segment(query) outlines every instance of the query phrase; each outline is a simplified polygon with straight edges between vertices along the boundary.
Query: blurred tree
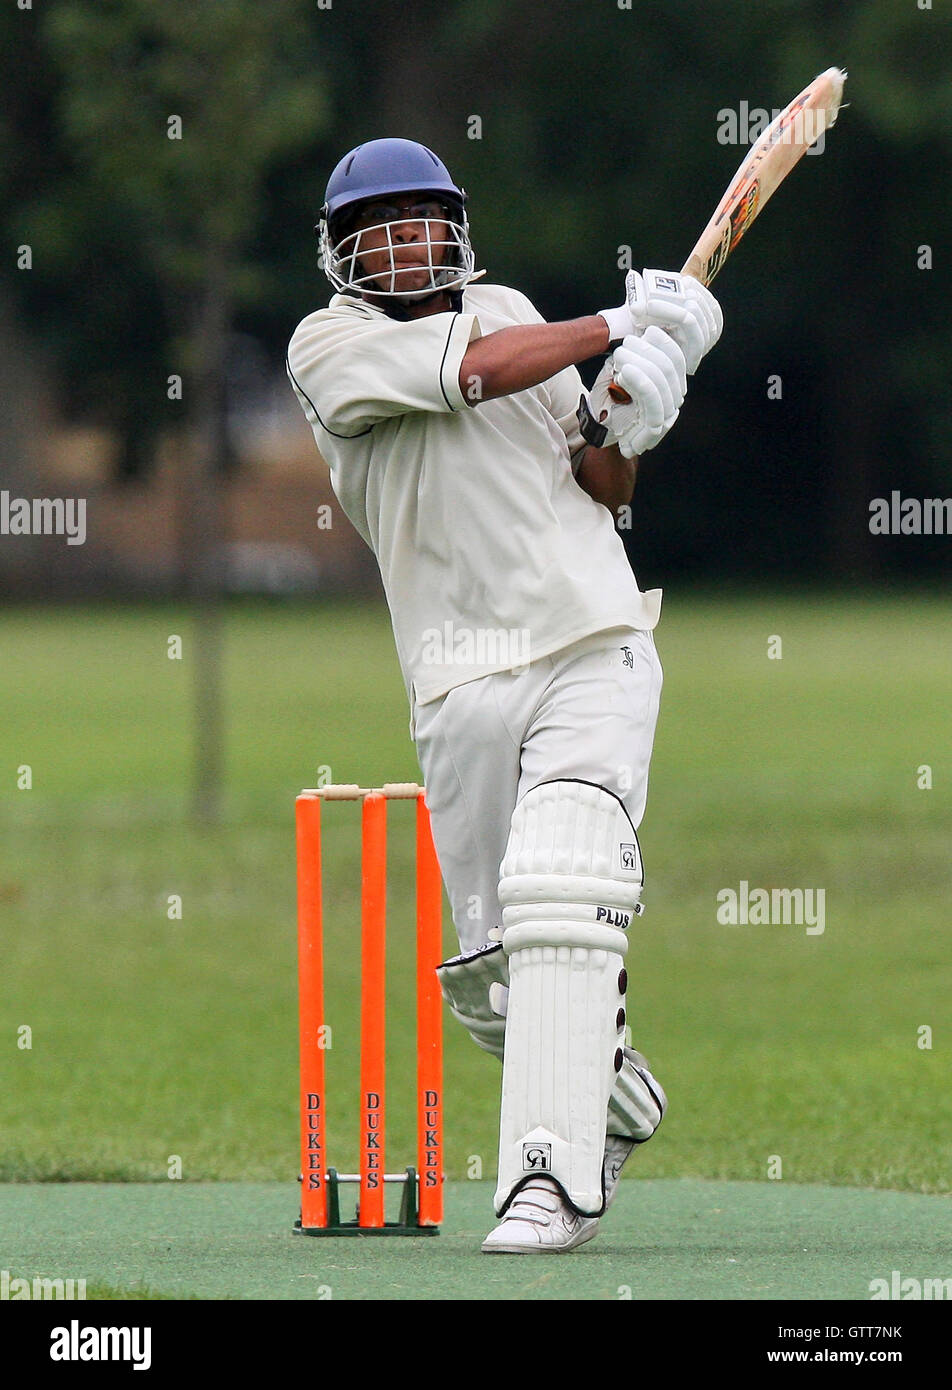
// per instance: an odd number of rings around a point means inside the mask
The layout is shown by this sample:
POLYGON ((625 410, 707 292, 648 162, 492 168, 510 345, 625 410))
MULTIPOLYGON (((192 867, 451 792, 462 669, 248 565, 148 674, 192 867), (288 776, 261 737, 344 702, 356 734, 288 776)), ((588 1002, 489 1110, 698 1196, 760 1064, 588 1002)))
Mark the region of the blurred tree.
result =
MULTIPOLYGON (((849 519, 852 496, 886 495, 894 487, 920 495, 952 491, 952 409, 947 382, 952 360, 952 331, 947 237, 949 189, 952 183, 952 17, 948 6, 919 7, 901 0, 865 0, 842 13, 843 50, 849 58, 852 105, 843 118, 853 126, 849 167, 836 194, 842 234, 836 237, 838 269, 850 288, 849 339, 839 338, 846 389, 830 508, 834 563, 846 556, 848 572, 869 568, 849 563, 849 519), (929 248, 927 262, 920 260, 919 247, 929 248)), ((900 542, 872 542, 865 527, 863 541, 879 557, 909 555, 900 542)), ((916 561, 924 567, 940 547, 917 544, 916 561)))
MULTIPOLYGON (((12 496, 35 496, 40 446, 38 417, 42 394, 42 374, 37 371, 32 347, 14 313, 7 286, 0 283, 0 488, 9 490, 12 496)), ((38 577, 40 544, 38 537, 18 536, 13 543, 0 535, 0 582, 5 591, 28 590, 38 577)))
POLYGON ((632 538, 643 567, 741 574, 873 578, 891 551, 868 533, 868 500, 901 477, 919 489, 940 474, 948 487, 948 393, 941 387, 952 363, 952 328, 945 312, 947 272, 918 272, 915 247, 938 240, 947 215, 952 99, 947 55, 952 37, 948 7, 920 8, 907 0, 770 0, 765 5, 639 2, 631 6, 551 0, 530 13, 499 0, 451 0, 438 8, 425 6, 396 34, 387 20, 387 0, 363 0, 361 26, 340 27, 338 73, 361 69, 363 82, 337 99, 351 126, 340 147, 386 132, 401 114, 401 133, 432 139, 469 191, 474 243, 491 277, 524 288, 549 318, 571 316, 619 293, 619 251, 629 251, 634 265, 674 265, 685 255, 745 150, 718 141, 720 111, 782 107, 814 74, 835 62, 849 68, 848 106, 824 153, 804 161, 716 285, 728 319, 723 343, 692 385, 684 422, 646 466, 639 489, 654 523, 632 538), (775 373, 784 383, 783 401, 767 402, 766 381, 775 373), (410 52, 417 53, 419 74, 409 98, 410 52), (402 106, 393 97, 397 85, 408 90, 402 106))
MULTIPOLYGON (((41 356, 40 345, 29 341, 25 329, 26 290, 34 274, 31 266, 34 247, 21 211, 33 177, 44 168, 43 136, 49 133, 43 105, 44 80, 38 64, 23 60, 23 49, 36 56, 29 42, 33 17, 6 6, 0 13, 0 81, 5 95, 0 107, 0 217, 6 250, 0 294, 0 484, 22 495, 32 492, 37 472, 37 449, 32 427, 36 416, 36 397, 43 373, 36 359, 41 356), (12 61, 19 49, 19 61, 12 61)), ((8 548, 0 551, 5 586, 30 567, 23 562, 36 543, 21 536, 15 556, 8 548)))
POLYGON ((5 93, 0 118, 0 220, 9 246, 28 245, 33 249, 33 267, 27 274, 4 263, 0 270, 17 302, 21 323, 27 324, 61 412, 114 428, 120 443, 118 466, 121 477, 142 474, 150 462, 155 431, 168 420, 166 403, 152 388, 165 370, 165 352, 168 335, 163 304, 147 256, 133 235, 119 200, 95 195, 77 149, 65 136, 59 111, 61 86, 57 64, 51 60, 38 7, 29 11, 6 5, 0 11, 0 85, 5 93))
POLYGON ((948 375, 952 362, 943 247, 952 145, 949 6, 920 9, 914 0, 723 0, 723 4, 550 0, 528 11, 505 0, 364 0, 319 7, 310 0, 192 1, 46 0, 36 20, 7 6, 0 11, 0 71, 5 85, 9 164, 0 168, 8 246, 31 240, 40 250, 31 276, 6 277, 66 379, 75 409, 109 411, 127 438, 127 468, 141 467, 153 418, 168 421, 170 405, 156 388, 170 370, 185 372, 188 407, 195 407, 193 354, 211 310, 215 259, 224 264, 226 310, 279 361, 295 321, 327 299, 311 234, 329 169, 354 144, 389 132, 431 142, 469 191, 474 243, 491 279, 522 287, 550 319, 582 313, 620 293, 619 247, 629 247, 634 264, 673 264, 685 254, 744 151, 718 140, 720 110, 782 105, 812 74, 835 62, 849 68, 848 106, 824 153, 798 168, 715 286, 728 322, 722 343, 694 380, 679 427, 642 469, 632 552, 646 581, 676 574, 862 577, 902 565, 950 564, 950 551, 870 539, 866 522, 869 495, 900 485, 916 492, 948 483, 948 375), (41 45, 31 53, 17 37, 39 20, 41 45), (783 401, 766 401, 767 376, 783 378, 783 401), (915 252, 931 244, 936 269, 919 271, 915 252), (183 115, 182 141, 165 139, 171 113, 183 115), (240 233, 212 236, 216 217, 240 233))
MULTIPOLYGON (((80 195, 92 205, 107 202, 120 209, 130 237, 146 255, 161 291, 183 378, 187 440, 183 448, 183 484, 180 510, 183 571, 196 606, 196 757, 193 810, 207 824, 218 819, 222 768, 222 728, 220 687, 220 601, 225 538, 220 481, 228 453, 224 390, 227 348, 240 286, 255 274, 248 252, 258 219, 264 179, 272 164, 300 146, 323 116, 323 93, 301 43, 305 12, 294 0, 236 0, 199 7, 185 0, 101 0, 94 7, 84 0, 59 0, 46 12, 45 37, 59 68, 62 122, 81 171, 80 195)), ((156 380, 153 391, 165 393, 165 382, 156 380)))

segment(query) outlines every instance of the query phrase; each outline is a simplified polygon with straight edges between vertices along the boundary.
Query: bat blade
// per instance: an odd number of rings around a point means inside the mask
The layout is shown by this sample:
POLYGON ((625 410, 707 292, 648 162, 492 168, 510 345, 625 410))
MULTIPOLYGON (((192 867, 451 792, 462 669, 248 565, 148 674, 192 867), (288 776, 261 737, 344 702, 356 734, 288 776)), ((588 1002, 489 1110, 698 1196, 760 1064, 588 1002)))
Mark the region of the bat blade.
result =
MULTIPOLYGON (((696 243, 682 269, 682 274, 692 276, 706 286, 710 284, 775 191, 812 145, 835 123, 841 104, 846 72, 832 66, 816 77, 768 126, 748 152, 727 188, 718 207, 696 243)), ((609 395, 616 403, 627 403, 632 398, 619 385, 612 383, 608 388, 609 395)))
POLYGON ((753 145, 733 177, 716 211, 702 233, 681 271, 708 286, 775 191, 812 145, 835 123, 841 103, 846 72, 832 66, 813 80, 774 120, 753 145))

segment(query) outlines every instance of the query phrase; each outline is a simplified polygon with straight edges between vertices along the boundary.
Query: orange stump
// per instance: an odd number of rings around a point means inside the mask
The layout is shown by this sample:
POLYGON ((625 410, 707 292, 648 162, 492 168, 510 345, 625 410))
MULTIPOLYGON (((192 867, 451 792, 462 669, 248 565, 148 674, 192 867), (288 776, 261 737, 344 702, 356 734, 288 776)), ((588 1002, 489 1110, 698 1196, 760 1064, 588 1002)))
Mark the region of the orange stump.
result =
POLYGON ((320 1227, 326 1225, 325 1154, 326 1117, 325 1098, 322 912, 320 841, 320 799, 301 795, 296 802, 300 1047, 302 1211, 302 1227, 320 1227))
POLYGON ((417 1049, 419 1213, 420 1226, 439 1226, 443 1213, 442 1164, 442 999, 436 968, 442 957, 442 881, 423 793, 417 799, 417 1049))
POLYGON ((362 808, 362 963, 361 998, 361 1099, 362 1111, 359 1222, 362 1227, 380 1227, 384 1226, 385 1120, 384 1107, 385 1083, 386 798, 381 794, 374 792, 364 798, 362 808))
POLYGON ((442 882, 423 789, 414 783, 391 783, 377 789, 342 784, 302 792, 296 802, 299 972, 302 1203, 296 1230, 307 1235, 435 1235, 443 1215, 442 1128, 442 998, 436 971, 442 956, 442 882), (326 1139, 321 858, 321 800, 361 801, 361 1113, 360 1173, 342 1174, 327 1166, 326 1139), (387 801, 400 799, 416 801, 417 1100, 418 1168, 408 1167, 403 1174, 388 1174, 385 1167, 386 915, 387 801), (340 1186, 359 1182, 358 1219, 340 1220, 340 1186), (399 1220, 386 1220, 385 1184, 404 1185, 399 1220))

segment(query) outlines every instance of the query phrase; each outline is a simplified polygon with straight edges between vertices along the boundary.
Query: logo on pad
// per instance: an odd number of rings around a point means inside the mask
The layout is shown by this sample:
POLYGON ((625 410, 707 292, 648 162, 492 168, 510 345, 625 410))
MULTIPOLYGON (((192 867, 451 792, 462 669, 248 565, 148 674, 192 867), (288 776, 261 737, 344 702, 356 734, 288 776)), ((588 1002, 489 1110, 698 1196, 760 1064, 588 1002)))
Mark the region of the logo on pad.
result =
POLYGON ((627 870, 636 871, 639 867, 638 847, 636 843, 620 843, 619 847, 621 868, 627 870))
POLYGON ((615 909, 604 906, 597 906, 595 922, 603 922, 609 925, 626 929, 630 924, 630 914, 620 909, 615 909))
POLYGON ((551 1171, 551 1143, 530 1143, 523 1143, 523 1171, 530 1172, 551 1171))

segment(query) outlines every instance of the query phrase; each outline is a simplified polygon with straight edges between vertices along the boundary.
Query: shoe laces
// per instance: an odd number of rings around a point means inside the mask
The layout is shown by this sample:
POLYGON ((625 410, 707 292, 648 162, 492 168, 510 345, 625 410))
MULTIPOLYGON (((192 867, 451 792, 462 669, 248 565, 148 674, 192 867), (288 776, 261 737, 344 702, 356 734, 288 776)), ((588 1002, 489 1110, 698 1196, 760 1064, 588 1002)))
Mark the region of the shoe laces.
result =
POLYGON ((522 1221, 546 1225, 550 1223, 551 1217, 559 1212, 564 1204, 560 1193, 552 1182, 544 1180, 538 1180, 528 1184, 520 1190, 503 1219, 522 1221))

